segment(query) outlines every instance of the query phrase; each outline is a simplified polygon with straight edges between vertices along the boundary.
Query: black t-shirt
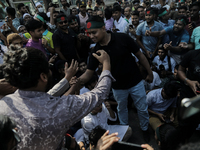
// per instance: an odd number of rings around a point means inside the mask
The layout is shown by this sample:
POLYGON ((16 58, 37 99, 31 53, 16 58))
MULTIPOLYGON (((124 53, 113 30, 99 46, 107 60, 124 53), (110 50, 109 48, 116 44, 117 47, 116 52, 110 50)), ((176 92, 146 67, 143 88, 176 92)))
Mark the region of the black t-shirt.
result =
MULTIPOLYGON (((122 33, 110 33, 111 35, 111 40, 108 44, 107 46, 101 46, 98 42, 91 53, 96 53, 96 51, 100 50, 104 50, 109 54, 111 62, 111 72, 113 76, 116 80, 117 81, 112 84, 112 88, 117 89, 127 89, 132 87, 138 84, 142 79, 139 69, 131 53, 135 53, 139 51, 138 47, 134 41, 129 35, 122 33)), ((93 70, 97 68, 99 63, 97 59, 92 56, 94 55, 90 55, 88 67, 88 69, 93 70)))
POLYGON ((188 79, 200 82, 200 50, 194 50, 190 51, 184 55, 184 56, 181 63, 179 64, 185 68, 188 68, 187 78, 190 78, 188 79))
POLYGON ((57 29, 53 35, 52 37, 53 39, 53 43, 55 48, 60 47, 60 50, 61 52, 68 61, 71 61, 73 59, 77 60, 76 47, 75 48, 77 38, 73 31, 70 30, 72 29, 68 29, 68 34, 64 32, 60 29, 57 29))

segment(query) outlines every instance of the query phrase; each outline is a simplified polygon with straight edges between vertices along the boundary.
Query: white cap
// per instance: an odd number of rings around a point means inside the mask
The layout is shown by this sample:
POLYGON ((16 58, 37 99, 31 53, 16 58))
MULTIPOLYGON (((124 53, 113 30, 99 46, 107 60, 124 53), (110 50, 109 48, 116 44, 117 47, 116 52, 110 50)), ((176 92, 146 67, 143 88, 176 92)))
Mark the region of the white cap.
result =
POLYGON ((25 13, 23 16, 23 20, 25 17, 26 16, 28 16, 26 15, 31 16, 29 13, 25 13))
POLYGON ((17 29, 18 32, 20 28, 23 27, 24 27, 24 25, 20 25, 17 29))
POLYGON ((35 5, 36 7, 40 5, 42 6, 43 5, 39 2, 38 1, 35 5))

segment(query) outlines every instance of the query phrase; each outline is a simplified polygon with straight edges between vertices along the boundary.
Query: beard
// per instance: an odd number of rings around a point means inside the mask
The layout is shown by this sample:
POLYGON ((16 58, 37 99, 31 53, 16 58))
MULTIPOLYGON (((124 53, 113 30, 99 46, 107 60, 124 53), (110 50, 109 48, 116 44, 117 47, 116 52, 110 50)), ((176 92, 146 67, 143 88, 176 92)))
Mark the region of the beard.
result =
POLYGON ((48 76, 48 80, 45 90, 45 92, 47 92, 52 88, 53 78, 52 74, 49 73, 48 76))

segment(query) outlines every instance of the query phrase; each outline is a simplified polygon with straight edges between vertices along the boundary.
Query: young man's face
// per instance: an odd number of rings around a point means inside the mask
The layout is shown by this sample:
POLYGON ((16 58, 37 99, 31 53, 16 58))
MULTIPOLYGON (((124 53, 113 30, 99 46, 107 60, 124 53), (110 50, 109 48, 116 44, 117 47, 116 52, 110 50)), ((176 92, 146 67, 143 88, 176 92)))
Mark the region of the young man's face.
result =
POLYGON ((78 13, 77 14, 77 9, 72 9, 72 15, 77 15, 78 13))
POLYGON ((173 30, 175 33, 180 33, 184 28, 185 27, 184 24, 181 20, 177 20, 174 25, 173 30))
POLYGON ((84 73, 85 72, 87 68, 87 64, 84 62, 83 62, 79 64, 79 67, 80 71, 84 73))
POLYGON ((91 17, 93 15, 93 11, 92 10, 88 10, 88 13, 91 17))
POLYGON ((78 23, 79 22, 75 21, 68 26, 73 30, 77 32, 79 27, 78 24, 78 23))
POLYGON ((125 17, 129 17, 131 12, 130 7, 126 7, 128 8, 125 8, 124 13, 125 17))
POLYGON ((97 15, 102 18, 103 18, 103 12, 101 11, 97 11, 97 15))
POLYGON ((65 0, 61 0, 61 2, 62 6, 66 6, 67 5, 67 1, 65 0))
POLYGON ((147 22, 148 23, 152 22, 154 19, 154 15, 152 14, 146 14, 145 17, 145 19, 147 22))
POLYGON ((161 60, 163 60, 165 57, 166 56, 166 52, 163 50, 158 50, 158 55, 161 60))
POLYGON ((68 24, 67 20, 63 21, 58 22, 58 27, 62 30, 66 30, 68 28, 68 24))
POLYGON ((83 14, 87 13, 86 12, 86 8, 87 7, 83 6, 80 8, 80 12, 83 14))
POLYGON ((178 15, 182 15, 186 16, 187 14, 186 15, 186 10, 184 9, 179 9, 178 11, 178 15))
POLYGON ((11 44, 13 44, 15 46, 19 46, 21 49, 23 47, 23 43, 22 39, 17 39, 13 40, 11 44))
POLYGON ((134 3, 136 4, 133 4, 134 9, 136 10, 136 9, 139 5, 139 3, 134 3))
POLYGON ((89 7, 90 6, 92 5, 92 1, 89 0, 88 3, 89 7))
POLYGON ((24 21, 27 22, 32 19, 32 17, 28 15, 27 15, 24 17, 24 21))
POLYGON ((19 32, 23 34, 27 33, 27 31, 25 26, 22 26, 19 30, 19 32))
POLYGON ((118 20, 121 16, 121 12, 117 11, 116 10, 113 14, 113 16, 114 20, 118 20))
POLYGON ((26 7, 27 6, 25 6, 21 7, 22 8, 18 11, 22 14, 28 13, 28 11, 26 7))
POLYGON ((161 19, 165 20, 169 20, 169 13, 167 13, 161 17, 163 18, 161 19))
POLYGON ((193 18, 197 18, 199 15, 199 7, 198 6, 194 6, 190 9, 191 17, 193 18))
POLYGON ((89 35, 92 40, 92 41, 96 43, 101 41, 104 37, 103 26, 102 28, 96 29, 88 29, 87 31, 89 35))
POLYGON ((41 39, 43 36, 42 35, 44 31, 43 26, 39 27, 41 28, 35 29, 35 30, 30 32, 31 36, 35 38, 36 39, 41 39))
POLYGON ((142 19, 144 18, 145 12, 144 14, 144 9, 142 8, 138 8, 137 10, 139 13, 139 18, 142 19))
POLYGON ((139 23, 139 16, 135 15, 133 15, 131 16, 132 22, 133 25, 138 25, 139 23))

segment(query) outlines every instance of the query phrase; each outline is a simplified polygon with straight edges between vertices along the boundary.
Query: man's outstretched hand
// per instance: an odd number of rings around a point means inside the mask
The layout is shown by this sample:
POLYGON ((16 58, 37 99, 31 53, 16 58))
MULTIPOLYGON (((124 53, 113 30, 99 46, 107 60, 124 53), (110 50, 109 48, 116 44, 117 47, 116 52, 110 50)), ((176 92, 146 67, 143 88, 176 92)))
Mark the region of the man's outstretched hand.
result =
POLYGON ((65 77, 69 82, 74 75, 75 75, 79 68, 78 67, 78 62, 77 61, 73 61, 75 60, 73 59, 69 68, 68 67, 68 63, 65 63, 65 70, 64 68, 65 72, 65 77))

